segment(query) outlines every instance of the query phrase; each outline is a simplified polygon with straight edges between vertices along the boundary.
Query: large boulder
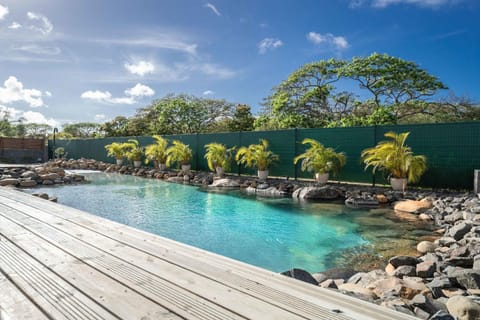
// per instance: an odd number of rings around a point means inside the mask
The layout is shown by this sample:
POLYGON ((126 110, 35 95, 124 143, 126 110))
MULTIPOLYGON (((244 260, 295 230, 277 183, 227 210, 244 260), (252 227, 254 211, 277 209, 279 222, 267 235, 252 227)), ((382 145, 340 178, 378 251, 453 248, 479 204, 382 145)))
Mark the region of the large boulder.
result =
POLYGON ((418 260, 416 257, 410 256, 395 256, 389 259, 389 265, 390 263, 393 267, 397 268, 400 266, 416 266, 417 262, 418 264, 418 260))
POLYGON ((295 268, 281 273, 283 275, 299 280, 316 285, 318 285, 318 282, 314 279, 310 273, 304 270, 295 268))
POLYGON ((322 187, 305 187, 297 189, 292 195, 293 198, 296 198, 308 200, 332 200, 337 199, 343 197, 343 192, 335 188, 328 186, 324 186, 322 187))
POLYGON ((394 210, 412 213, 419 213, 424 212, 429 209, 433 207, 433 205, 432 201, 425 199, 423 199, 419 201, 415 200, 404 200, 396 202, 394 206, 394 210))
POLYGON ((371 284, 366 288, 372 289, 378 297, 382 297, 390 295, 396 295, 402 298, 408 299, 412 299, 416 295, 422 292, 428 288, 421 281, 416 281, 415 278, 405 277, 401 279, 395 277, 391 277, 391 278, 380 280, 371 284))
POLYGON ((447 308, 451 315, 455 317, 459 320, 476 320, 480 319, 480 305, 474 302, 467 297, 463 296, 455 296, 450 298, 449 298, 446 304, 447 308))
POLYGON ((240 187, 240 185, 238 181, 236 180, 225 178, 221 179, 214 180, 210 187, 224 187, 235 188, 240 187))
POLYGON ((340 285, 339 284, 338 288, 340 291, 344 291, 354 293, 365 297, 369 299, 375 299, 376 297, 375 293, 371 290, 364 287, 360 285, 352 283, 345 283, 340 285))
POLYGON ((436 248, 436 246, 433 242, 427 241, 421 241, 417 246, 417 251, 421 253, 422 254, 434 252, 436 248))
POLYGON ((5 178, 1 180, 0 181, 0 186, 17 186, 19 183, 19 179, 13 178, 5 178))
POLYGON ((464 270, 458 270, 452 273, 451 276, 454 280, 456 282, 462 287, 466 289, 480 289, 480 270, 466 269, 462 269, 464 270))

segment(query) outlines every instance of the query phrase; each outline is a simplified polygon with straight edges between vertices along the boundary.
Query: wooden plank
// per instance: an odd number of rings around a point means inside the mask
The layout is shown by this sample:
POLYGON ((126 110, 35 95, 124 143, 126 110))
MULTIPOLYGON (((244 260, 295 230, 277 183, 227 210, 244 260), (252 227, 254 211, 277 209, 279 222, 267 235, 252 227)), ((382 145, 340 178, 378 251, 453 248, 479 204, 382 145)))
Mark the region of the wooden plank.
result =
POLYGON ((100 236, 117 242, 120 252, 112 246, 114 242, 110 242, 108 249, 111 254, 130 252, 136 249, 151 256, 157 264, 159 259, 163 261, 162 265, 169 263, 210 280, 221 284, 265 302, 286 310, 290 310, 313 319, 321 319, 317 315, 327 311, 325 319, 329 316, 334 316, 329 309, 340 309, 344 312, 342 316, 348 316, 354 319, 415 319, 406 315, 337 293, 310 285, 255 267, 170 240, 135 229, 88 214, 78 210, 36 199, 30 199, 30 195, 20 194, 15 191, 7 191, 2 201, 11 198, 10 203, 16 207, 22 207, 19 203, 23 201, 23 209, 31 212, 26 208, 37 208, 39 212, 46 211, 60 219, 57 223, 68 224, 67 230, 72 230, 74 224, 82 239, 91 245, 95 245, 92 241, 98 241, 100 236), (92 238, 92 233, 96 235, 92 238))
MULTIPOLYGON (((60 244, 63 250, 72 254, 80 255, 88 258, 87 264, 103 270, 116 279, 133 283, 141 281, 140 287, 152 294, 151 299, 159 298, 158 288, 164 288, 163 293, 174 290, 178 304, 185 297, 177 295, 183 291, 190 291, 204 298, 213 303, 226 306, 236 313, 248 318, 254 318, 263 313, 263 319, 278 319, 284 317, 291 319, 305 319, 303 317, 290 314, 285 310, 259 300, 212 280, 206 278, 195 273, 147 254, 85 229, 68 223, 68 222, 34 209, 28 211, 29 216, 35 216, 38 221, 24 217, 17 217, 10 212, 9 217, 13 217, 22 223, 26 228, 40 236, 48 233, 48 238, 60 244), (62 230, 68 230, 68 234, 62 231, 53 229, 60 224, 62 230), (101 243, 101 249, 95 246, 101 243), (82 239, 87 245, 77 240, 82 239), (129 262, 122 257, 128 257, 129 262)), ((327 312, 330 319, 346 319, 346 318, 327 312)), ((222 315, 220 319, 224 319, 229 315, 222 315)))

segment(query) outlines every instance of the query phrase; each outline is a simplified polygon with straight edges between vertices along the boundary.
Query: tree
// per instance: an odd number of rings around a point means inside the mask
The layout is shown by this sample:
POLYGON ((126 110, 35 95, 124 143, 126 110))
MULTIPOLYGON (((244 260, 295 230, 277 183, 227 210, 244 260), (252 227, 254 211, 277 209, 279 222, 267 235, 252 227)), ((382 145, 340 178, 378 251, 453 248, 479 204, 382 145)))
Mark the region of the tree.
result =
POLYGON ((99 135, 101 130, 100 129, 101 125, 97 123, 91 122, 79 122, 81 123, 68 124, 63 126, 63 132, 69 134, 73 137, 80 138, 90 138, 95 137, 99 135))
POLYGON ((29 137, 46 137, 51 132, 53 128, 50 125, 46 124, 30 123, 28 123, 24 125, 25 131, 25 135, 29 137))
POLYGON ((250 106, 243 104, 238 104, 235 109, 233 116, 230 122, 229 120, 228 127, 229 131, 249 131, 253 130, 254 121, 255 119, 252 114, 250 106))
POLYGON ((105 135, 111 137, 117 137, 128 136, 128 130, 127 123, 128 125, 128 120, 126 117, 122 116, 117 116, 112 120, 108 122, 106 122, 102 125, 100 126, 100 130, 105 132, 105 135))

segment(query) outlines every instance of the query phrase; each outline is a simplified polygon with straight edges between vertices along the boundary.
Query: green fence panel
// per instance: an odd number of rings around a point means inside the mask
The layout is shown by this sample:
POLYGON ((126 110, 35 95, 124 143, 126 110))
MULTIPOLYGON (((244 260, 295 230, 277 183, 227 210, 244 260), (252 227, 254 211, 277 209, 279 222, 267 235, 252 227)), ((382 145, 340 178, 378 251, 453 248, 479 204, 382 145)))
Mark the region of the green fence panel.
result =
MULTIPOLYGON (((313 178, 313 173, 300 172, 300 165, 294 166, 293 158, 305 150, 301 142, 304 138, 313 138, 327 146, 347 154, 347 164, 336 179, 343 181, 370 183, 388 183, 384 174, 378 174, 374 177, 370 170, 365 171, 360 159, 361 151, 372 146, 385 139, 384 134, 389 131, 410 133, 407 143, 413 150, 415 154, 424 154, 428 160, 428 169, 418 184, 420 186, 438 188, 473 189, 473 170, 480 168, 480 122, 464 123, 430 124, 340 128, 302 129, 204 134, 168 135, 164 137, 170 140, 179 140, 189 145, 193 149, 192 170, 208 170, 207 163, 204 157, 205 152, 204 145, 213 142, 223 143, 229 147, 235 146, 239 147, 259 143, 260 138, 268 140, 272 151, 280 156, 280 161, 270 168, 270 176, 297 178, 313 178)), ((143 136, 141 137, 128 137, 96 139, 61 140, 49 141, 49 154, 53 154, 54 148, 63 147, 70 158, 91 158, 112 163, 115 159, 107 157, 104 146, 112 142, 123 142, 131 138, 138 139, 140 145, 145 146, 154 142, 153 137, 143 136)), ((233 163, 231 173, 256 175, 256 170, 244 168, 233 163)))

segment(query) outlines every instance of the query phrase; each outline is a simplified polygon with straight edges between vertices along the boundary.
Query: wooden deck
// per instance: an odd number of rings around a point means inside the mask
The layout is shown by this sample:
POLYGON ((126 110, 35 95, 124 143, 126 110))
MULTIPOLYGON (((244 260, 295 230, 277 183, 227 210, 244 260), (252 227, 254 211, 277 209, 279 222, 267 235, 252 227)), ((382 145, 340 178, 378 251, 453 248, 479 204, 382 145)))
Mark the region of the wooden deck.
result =
POLYGON ((305 283, 262 269, 104 219, 78 210, 54 203, 8 188, 0 188, 0 319, 140 319, 144 320, 159 319, 329 319, 333 320, 356 319, 415 319, 403 314, 305 283))

